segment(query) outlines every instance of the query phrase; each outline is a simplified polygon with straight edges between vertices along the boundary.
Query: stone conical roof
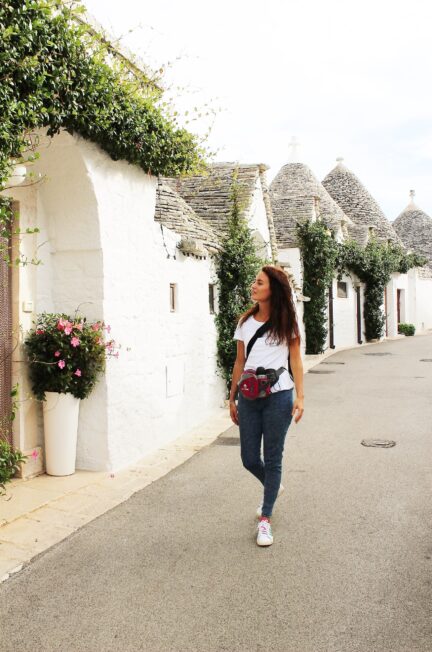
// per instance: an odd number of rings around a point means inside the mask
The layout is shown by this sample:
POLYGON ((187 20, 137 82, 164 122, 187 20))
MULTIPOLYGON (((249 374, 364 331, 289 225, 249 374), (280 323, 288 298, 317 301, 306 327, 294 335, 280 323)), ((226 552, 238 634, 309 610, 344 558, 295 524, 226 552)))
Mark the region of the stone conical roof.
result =
POLYGON ((298 163, 289 163, 283 166, 270 185, 270 196, 273 213, 277 244, 281 248, 298 246, 296 231, 296 226, 298 222, 320 218, 337 231, 341 224, 345 227, 351 224, 351 220, 345 214, 338 204, 334 201, 306 164, 298 163))
POLYGON ((251 205, 255 188, 259 178, 260 165, 256 164, 229 163, 215 163, 209 166, 207 175, 202 175, 178 178, 163 178, 164 182, 177 192, 190 207, 217 232, 222 236, 227 230, 227 225, 232 208, 232 187, 235 175, 237 176, 238 194, 241 212, 245 213, 251 205))
POLYGON ((410 191, 411 200, 407 207, 400 214, 393 223, 393 227, 407 248, 424 256, 428 259, 429 263, 427 267, 432 270, 432 218, 417 206, 414 202, 414 191, 410 191))
POLYGON ((402 245, 402 242, 376 201, 370 194, 353 172, 350 171, 342 162, 343 159, 338 159, 338 165, 327 175, 323 181, 323 185, 331 196, 358 227, 374 228, 377 239, 386 242, 391 241, 402 245))
POLYGON ((209 252, 213 253, 220 248, 219 236, 211 226, 204 220, 199 217, 194 211, 170 186, 160 181, 157 186, 155 216, 154 219, 179 235, 189 238, 201 241, 209 252))

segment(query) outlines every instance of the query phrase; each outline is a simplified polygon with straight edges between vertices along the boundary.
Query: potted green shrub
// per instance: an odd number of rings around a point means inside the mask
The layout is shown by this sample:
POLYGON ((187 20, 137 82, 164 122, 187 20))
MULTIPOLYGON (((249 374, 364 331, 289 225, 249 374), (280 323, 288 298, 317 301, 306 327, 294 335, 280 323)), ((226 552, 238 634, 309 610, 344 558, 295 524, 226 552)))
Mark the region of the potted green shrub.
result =
POLYGON ((46 472, 51 475, 69 475, 75 472, 75 466, 79 408, 80 401, 88 396, 105 368, 106 356, 118 356, 114 340, 109 339, 110 328, 101 321, 88 322, 84 317, 59 314, 44 313, 39 315, 33 329, 28 333, 24 343, 29 365, 29 372, 32 390, 37 398, 43 402, 46 472))
POLYGON ((398 332, 405 335, 406 336, 413 336, 415 333, 415 328, 414 324, 408 323, 399 323, 398 326, 398 332))

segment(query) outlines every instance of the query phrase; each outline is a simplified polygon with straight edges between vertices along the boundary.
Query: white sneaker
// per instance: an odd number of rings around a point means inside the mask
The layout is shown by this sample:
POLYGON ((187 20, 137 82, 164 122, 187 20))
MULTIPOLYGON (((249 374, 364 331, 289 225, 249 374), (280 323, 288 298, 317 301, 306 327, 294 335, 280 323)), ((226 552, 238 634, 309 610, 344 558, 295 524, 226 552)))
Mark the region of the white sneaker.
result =
POLYGON ((259 546, 269 546, 273 544, 273 538, 271 525, 269 521, 265 520, 261 520, 258 525, 257 544, 259 546))
MULTIPOLYGON (((263 501, 262 500, 258 507, 256 513, 256 518, 260 518, 262 514, 263 501)), ((283 493, 285 489, 283 485, 281 483, 279 489, 278 493, 278 497, 283 493)))

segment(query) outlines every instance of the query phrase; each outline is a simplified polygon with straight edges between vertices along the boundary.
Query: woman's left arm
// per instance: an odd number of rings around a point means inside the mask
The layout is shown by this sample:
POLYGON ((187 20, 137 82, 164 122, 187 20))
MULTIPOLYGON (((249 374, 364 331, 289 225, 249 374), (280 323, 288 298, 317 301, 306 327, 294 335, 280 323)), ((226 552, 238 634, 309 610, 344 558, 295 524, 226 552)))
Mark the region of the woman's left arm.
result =
POLYGON ((292 415, 294 417, 295 423, 299 422, 303 415, 304 411, 304 398, 303 375, 304 375, 301 355, 300 342, 300 338, 296 338, 291 340, 289 346, 290 363, 295 385, 296 395, 293 406, 292 415))

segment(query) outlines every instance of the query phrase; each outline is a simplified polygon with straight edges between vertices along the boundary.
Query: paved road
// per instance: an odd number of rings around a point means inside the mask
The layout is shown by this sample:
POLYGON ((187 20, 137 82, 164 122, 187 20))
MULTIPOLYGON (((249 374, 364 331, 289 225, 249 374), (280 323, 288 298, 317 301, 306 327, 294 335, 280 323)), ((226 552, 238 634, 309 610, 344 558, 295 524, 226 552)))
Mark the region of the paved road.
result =
POLYGON ((302 424, 290 429, 284 464, 285 494, 280 498, 274 520, 275 544, 264 550, 255 545, 253 517, 259 497, 258 484, 240 466, 234 428, 222 442, 203 450, 188 462, 65 540, 0 587, 0 648, 2 652, 109 652, 113 651, 190 652, 432 652, 432 502, 431 497, 432 431, 432 362, 420 362, 421 357, 432 359, 432 335, 378 344, 335 355, 315 370, 332 373, 309 374, 306 378, 307 412, 302 424), (397 446, 387 449, 367 448, 359 444, 363 438, 395 439, 397 446))

